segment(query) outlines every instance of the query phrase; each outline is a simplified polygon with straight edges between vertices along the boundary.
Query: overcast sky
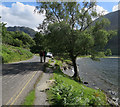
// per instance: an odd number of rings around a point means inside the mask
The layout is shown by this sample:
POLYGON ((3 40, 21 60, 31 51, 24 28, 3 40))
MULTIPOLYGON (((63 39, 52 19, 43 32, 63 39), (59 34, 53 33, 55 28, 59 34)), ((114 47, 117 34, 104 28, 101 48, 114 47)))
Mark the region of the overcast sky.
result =
MULTIPOLYGON (((44 20, 45 16, 44 14, 40 15, 41 14, 34 13, 35 6, 38 4, 35 2, 2 2, 2 4, 0 6, 0 16, 2 16, 2 22, 6 22, 7 24, 7 26, 24 26, 29 27, 35 30, 37 30, 37 28, 36 27, 44 20)), ((113 12, 118 10, 118 3, 116 2, 99 2, 97 5, 97 12, 99 13, 103 11, 104 11, 104 14, 106 14, 110 12, 113 12)))

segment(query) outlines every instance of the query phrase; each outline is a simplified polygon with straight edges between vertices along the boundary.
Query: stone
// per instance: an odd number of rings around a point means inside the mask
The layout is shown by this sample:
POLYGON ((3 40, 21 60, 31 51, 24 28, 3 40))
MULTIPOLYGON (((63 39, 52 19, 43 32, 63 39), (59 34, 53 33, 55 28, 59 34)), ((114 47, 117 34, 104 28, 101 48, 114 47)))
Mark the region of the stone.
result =
POLYGON ((94 83, 91 85, 96 86, 94 83))
POLYGON ((119 98, 117 98, 113 97, 112 100, 116 102, 118 102, 119 98))
POLYGON ((84 84, 88 84, 88 82, 84 82, 84 84))
POLYGON ((46 83, 50 85, 54 84, 55 82, 55 80, 47 80, 46 83))
POLYGON ((117 93, 115 91, 111 91, 110 89, 109 93, 112 95, 116 95, 117 93))
POLYGON ((97 87, 95 87, 95 89, 100 89, 97 87))

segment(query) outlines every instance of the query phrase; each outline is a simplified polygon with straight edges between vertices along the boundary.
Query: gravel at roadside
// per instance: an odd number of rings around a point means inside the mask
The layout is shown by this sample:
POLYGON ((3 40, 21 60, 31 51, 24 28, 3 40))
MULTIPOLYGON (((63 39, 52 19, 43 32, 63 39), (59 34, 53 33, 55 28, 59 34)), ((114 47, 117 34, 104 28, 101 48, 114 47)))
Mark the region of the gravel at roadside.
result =
POLYGON ((49 105, 49 103, 47 101, 47 97, 45 91, 45 89, 49 88, 48 87, 46 83, 47 79, 48 81, 51 75, 50 73, 43 73, 42 77, 37 85, 35 89, 35 93, 36 97, 34 105, 49 105))

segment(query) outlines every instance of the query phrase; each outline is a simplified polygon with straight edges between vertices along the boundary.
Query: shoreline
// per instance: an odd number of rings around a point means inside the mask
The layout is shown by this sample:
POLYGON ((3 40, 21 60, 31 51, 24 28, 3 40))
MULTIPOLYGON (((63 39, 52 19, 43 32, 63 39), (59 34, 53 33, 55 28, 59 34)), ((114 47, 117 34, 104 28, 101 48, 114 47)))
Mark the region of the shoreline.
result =
MULTIPOLYGON (((95 83, 94 85, 90 84, 88 83, 90 82, 84 81, 83 80, 83 84, 88 87, 93 89, 100 90, 104 93, 105 93, 107 100, 108 103, 113 106, 118 106, 118 96, 116 99, 116 96, 111 96, 109 92, 110 91, 112 92, 110 93, 115 93, 114 90, 113 92, 111 88, 107 93, 105 90, 104 90, 99 87, 101 86, 97 86, 95 83), (87 84, 86 85, 86 83, 87 83, 87 84)), ((71 77, 73 74, 72 70, 65 70, 67 71, 62 70, 63 73, 71 77)), ((89 77, 88 76, 88 78, 89 78, 89 77)), ((94 82, 93 81, 93 83, 94 83, 94 82)))
MULTIPOLYGON (((84 80, 83 84, 88 87, 91 88, 98 90, 100 90, 104 93, 105 93, 108 103, 112 105, 118 106, 118 102, 119 98, 116 94, 115 96, 116 92, 111 89, 110 89, 106 92, 105 90, 100 88, 100 86, 96 86, 95 84, 93 85, 89 84, 89 81, 88 84, 84 84, 87 82, 85 81, 84 80)), ((88 76, 88 78, 89 78, 89 77, 88 76)))
MULTIPOLYGON (((80 58, 78 59, 77 57, 77 62, 78 70, 80 71, 78 71, 81 78, 85 86, 86 85, 88 87, 95 89, 99 89, 105 93, 109 103, 112 105, 113 103, 113 105, 117 105, 118 107, 118 87, 114 84, 109 81, 106 80, 107 76, 106 78, 106 72, 104 72, 100 71, 99 67, 102 68, 103 71, 105 66, 105 69, 107 67, 109 66, 107 65, 105 65, 104 66, 103 68, 101 64, 100 66, 99 63, 103 63, 104 64, 103 62, 104 62, 101 57, 102 62, 101 60, 101 62, 97 62, 98 65, 96 66, 97 65, 93 65, 97 63, 93 61, 89 58, 88 59, 86 58, 80 58)), ((63 70, 63 73, 68 74, 66 75, 72 76, 74 73, 72 69, 74 68, 65 70, 63 70)), ((106 59, 112 58, 114 58, 117 60, 116 58, 118 58, 118 57, 114 57, 116 56, 107 58, 106 59)), ((111 64, 112 59, 109 60, 111 61, 107 60, 105 60, 106 61, 109 61, 110 64, 111 64)), ((108 71, 110 70, 112 69, 108 69, 108 71)), ((112 67, 114 68, 113 65, 112 67)), ((104 59, 105 59, 106 58, 103 58, 104 59)), ((113 62, 112 64, 114 64, 113 62)))
POLYGON ((111 56, 109 57, 104 57, 107 58, 120 58, 120 56, 111 56))
POLYGON ((105 58, 101 58, 101 62, 99 61, 100 62, 95 62, 89 58, 81 58, 77 59, 78 68, 79 72, 79 74, 83 82, 84 83, 88 83, 84 85, 86 85, 86 86, 91 88, 98 89, 102 90, 106 95, 108 99, 108 103, 109 102, 113 104, 118 105, 118 98, 119 100, 118 93, 118 86, 110 82, 112 80, 109 78, 106 77, 110 75, 107 74, 114 75, 109 71, 116 71, 114 76, 112 76, 113 80, 116 80, 113 78, 116 78, 117 72, 115 68, 117 67, 115 66, 113 66, 115 63, 111 63, 112 59, 108 60, 103 60, 106 59, 112 58, 116 59, 112 61, 117 61, 116 57, 117 58, 119 57, 113 56, 113 57, 105 58), (112 65, 112 67, 109 65, 113 64, 112 65), (109 79, 110 79, 110 81, 106 80, 109 79), (106 62, 110 62, 108 63, 106 62), (107 65, 105 64, 107 63, 107 65), (114 68, 112 69, 110 68, 114 68), (107 67, 107 70, 106 68, 107 67))

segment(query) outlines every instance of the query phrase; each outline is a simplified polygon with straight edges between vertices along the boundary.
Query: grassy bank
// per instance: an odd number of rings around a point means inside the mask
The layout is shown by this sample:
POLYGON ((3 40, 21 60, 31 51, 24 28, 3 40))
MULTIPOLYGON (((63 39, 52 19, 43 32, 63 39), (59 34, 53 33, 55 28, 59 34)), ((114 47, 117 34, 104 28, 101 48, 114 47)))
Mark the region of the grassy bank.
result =
POLYGON ((28 93, 23 102, 21 105, 24 107, 25 106, 33 106, 36 98, 35 93, 35 89, 38 83, 43 75, 43 72, 37 79, 32 90, 28 93))
POLYGON ((35 89, 31 91, 30 91, 28 95, 26 97, 23 104, 21 105, 34 105, 35 95, 35 89))
POLYGON ((0 56, 2 56, 2 63, 7 63, 19 61, 28 59, 32 57, 33 55, 31 52, 25 49, 18 47, 11 46, 9 45, 4 45, 3 43, 1 50, 2 48, 2 53, 1 51, 0 56))
POLYGON ((87 87, 83 84, 81 84, 75 81, 70 77, 66 76, 68 75, 63 74, 59 67, 59 64, 61 64, 61 62, 57 61, 57 65, 58 65, 55 70, 54 68, 53 78, 51 79, 55 79, 56 82, 54 86, 49 90, 47 92, 49 103, 52 105, 65 105, 63 106, 70 105, 81 105, 90 106, 103 105, 107 105, 107 101, 106 96, 101 90, 97 90, 87 87))

